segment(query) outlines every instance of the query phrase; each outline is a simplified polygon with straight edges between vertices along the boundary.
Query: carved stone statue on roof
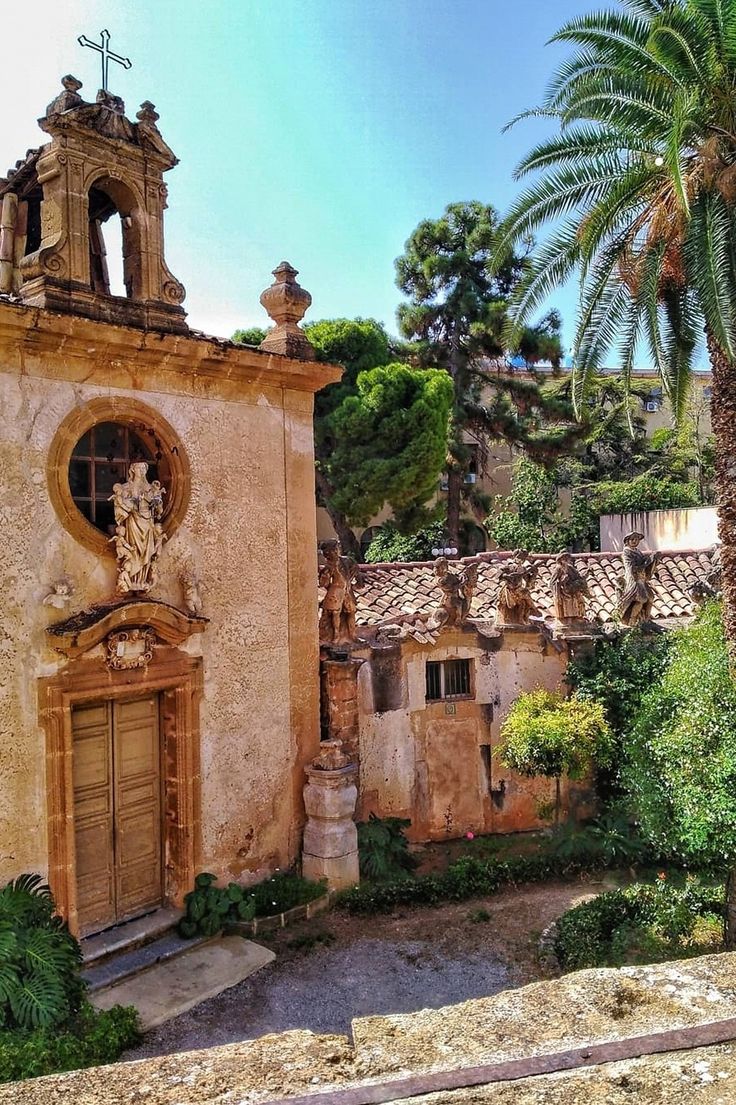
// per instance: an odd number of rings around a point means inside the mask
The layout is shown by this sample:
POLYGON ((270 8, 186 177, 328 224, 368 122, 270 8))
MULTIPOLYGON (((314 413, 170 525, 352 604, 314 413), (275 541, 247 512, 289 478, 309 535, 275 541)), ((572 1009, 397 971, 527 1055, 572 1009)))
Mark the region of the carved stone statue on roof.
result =
POLYGON ((503 626, 529 625, 531 617, 541 617, 532 595, 532 588, 538 572, 537 568, 529 559, 529 552, 521 549, 514 552, 511 559, 504 564, 499 575, 499 589, 497 597, 496 625, 503 626))
POLYGON ((566 550, 558 554, 550 579, 555 617, 558 622, 563 623, 585 620, 586 615, 586 599, 589 595, 586 579, 575 566, 572 554, 566 550))
POLYGON ((319 635, 320 643, 331 645, 349 643, 357 640, 356 621, 357 603, 353 586, 357 582, 358 570, 355 561, 350 557, 341 555, 341 548, 339 540, 333 539, 324 542, 321 547, 323 562, 319 571, 319 586, 326 590, 320 606, 319 635))
POLYGON ((434 568, 436 579, 436 585, 442 593, 441 605, 432 614, 428 623, 430 630, 464 625, 469 615, 478 575, 478 565, 472 563, 467 565, 458 572, 452 571, 446 558, 440 557, 436 560, 434 568))
POLYGON ((624 536, 623 541, 624 548, 622 554, 624 574, 619 581, 619 596, 618 611, 622 622, 626 625, 633 627, 649 621, 656 594, 651 581, 656 572, 660 556, 659 552, 645 554, 638 547, 644 536, 635 530, 624 536))
POLYGON ((720 542, 716 542, 708 551, 710 565, 703 579, 697 581, 690 589, 690 593, 695 602, 700 604, 710 599, 719 599, 722 594, 722 575, 721 546, 720 542))

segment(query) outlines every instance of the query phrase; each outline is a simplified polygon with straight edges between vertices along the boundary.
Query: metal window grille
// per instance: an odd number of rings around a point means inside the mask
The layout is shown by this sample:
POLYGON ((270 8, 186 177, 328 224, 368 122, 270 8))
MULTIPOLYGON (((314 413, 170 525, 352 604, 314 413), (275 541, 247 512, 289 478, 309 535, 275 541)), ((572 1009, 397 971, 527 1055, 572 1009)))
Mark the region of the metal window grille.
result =
POLYGON ((436 701, 442 699, 442 662, 429 662, 426 665, 426 701, 436 701))
POLYGON ((466 659, 444 661, 444 697, 465 696, 470 695, 470 662, 466 659))
POLYGON ((455 659, 444 661, 428 661, 426 665, 426 701, 438 701, 449 698, 470 696, 471 692, 470 661, 466 659, 455 659))
POLYGON ((113 423, 99 423, 85 433, 74 448, 69 468, 69 481, 72 497, 78 508, 87 519, 104 532, 112 532, 114 528, 114 512, 110 500, 115 483, 125 483, 131 462, 142 460, 149 463, 148 479, 152 480, 158 478, 157 461, 161 455, 153 452, 134 429, 113 423))

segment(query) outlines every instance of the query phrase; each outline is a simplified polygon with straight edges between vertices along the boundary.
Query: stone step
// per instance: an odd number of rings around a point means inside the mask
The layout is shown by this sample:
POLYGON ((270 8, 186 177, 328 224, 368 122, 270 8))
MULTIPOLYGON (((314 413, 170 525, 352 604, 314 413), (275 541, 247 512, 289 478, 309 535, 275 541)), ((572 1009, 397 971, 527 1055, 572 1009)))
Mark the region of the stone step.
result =
POLYGON ((94 994, 116 985, 124 980, 147 971, 192 949, 208 943, 215 938, 205 937, 190 939, 184 939, 171 929, 163 935, 147 943, 123 950, 85 967, 82 972, 82 978, 87 982, 89 994, 94 994))
POLYGON ((123 951, 128 951, 155 940, 176 927, 181 915, 180 911, 170 907, 158 909, 141 917, 122 923, 93 936, 84 938, 80 942, 84 967, 89 967, 123 951))
POLYGON ((155 1027, 236 985, 255 972, 271 963, 275 957, 273 951, 239 936, 231 935, 201 941, 198 947, 196 940, 188 941, 182 953, 165 962, 158 962, 142 974, 137 974, 92 995, 92 1002, 98 1009, 109 1009, 115 1004, 132 1005, 138 1010, 143 1030, 155 1027))

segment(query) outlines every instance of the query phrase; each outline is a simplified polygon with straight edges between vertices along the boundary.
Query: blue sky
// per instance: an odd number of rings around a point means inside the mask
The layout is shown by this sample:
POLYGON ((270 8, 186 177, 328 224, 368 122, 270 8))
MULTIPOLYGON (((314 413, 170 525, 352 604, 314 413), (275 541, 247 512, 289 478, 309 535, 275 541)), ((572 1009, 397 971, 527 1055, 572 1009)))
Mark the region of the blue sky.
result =
MULTIPOLYGON (((168 175, 167 254, 171 270, 185 283, 191 325, 227 337, 236 326, 267 322, 257 299, 277 262, 288 259, 314 298, 308 318, 363 315, 379 318, 394 332, 398 297, 392 264, 416 223, 439 214, 448 202, 478 198, 503 210, 514 196, 513 165, 544 129, 541 123, 523 123, 504 136, 501 128, 513 115, 537 102, 563 48, 544 44, 564 19, 596 6, 592 0, 228 0, 39 0, 30 7, 18 5, 4 13, 5 27, 15 19, 25 47, 0 68, 3 109, 0 125, 0 158, 3 170, 44 138, 34 122, 59 89, 58 78, 69 71, 84 82, 83 94, 93 100, 100 81, 98 56, 76 44, 79 33, 96 39, 102 26, 111 30, 111 47, 133 59, 129 72, 111 64, 111 90, 123 96, 131 119, 143 99, 152 99, 161 115, 159 128, 182 162, 168 175)), ((553 297, 564 317, 568 345, 574 320, 575 286, 553 297)))

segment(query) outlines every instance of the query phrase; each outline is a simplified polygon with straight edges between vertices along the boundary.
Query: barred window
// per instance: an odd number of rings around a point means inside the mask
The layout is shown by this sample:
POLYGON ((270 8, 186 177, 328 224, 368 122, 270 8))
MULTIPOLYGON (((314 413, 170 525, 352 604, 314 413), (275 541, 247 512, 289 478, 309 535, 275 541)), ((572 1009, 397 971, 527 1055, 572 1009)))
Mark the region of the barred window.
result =
POLYGON ((471 682, 470 661, 466 659, 452 659, 443 661, 428 661, 426 665, 426 701, 439 701, 452 698, 471 697, 471 682))

